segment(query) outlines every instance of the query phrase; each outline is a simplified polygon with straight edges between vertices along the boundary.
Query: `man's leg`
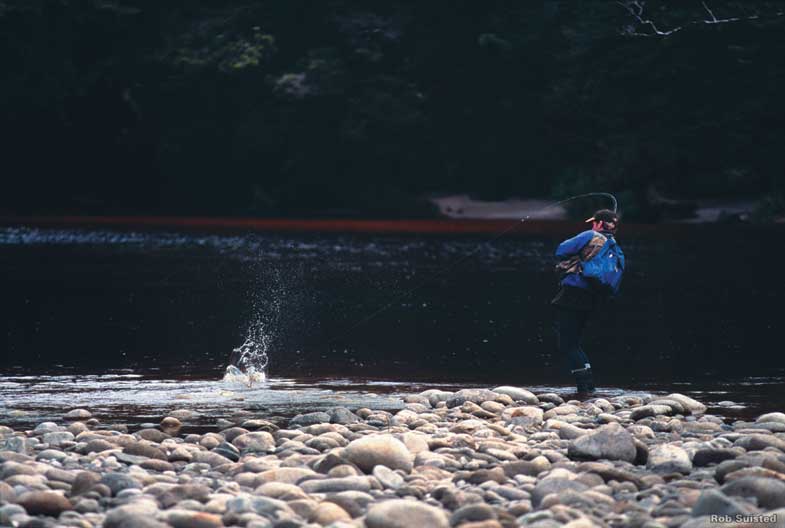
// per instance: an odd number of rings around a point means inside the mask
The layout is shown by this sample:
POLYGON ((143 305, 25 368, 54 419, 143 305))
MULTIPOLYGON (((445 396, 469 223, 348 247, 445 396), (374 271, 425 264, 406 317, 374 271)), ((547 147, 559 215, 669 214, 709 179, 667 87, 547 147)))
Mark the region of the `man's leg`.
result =
POLYGON ((580 344, 582 334, 589 316, 590 312, 586 311, 557 308, 557 334, 559 351, 567 360, 570 371, 575 376, 578 392, 590 392, 594 390, 594 386, 590 363, 580 344))

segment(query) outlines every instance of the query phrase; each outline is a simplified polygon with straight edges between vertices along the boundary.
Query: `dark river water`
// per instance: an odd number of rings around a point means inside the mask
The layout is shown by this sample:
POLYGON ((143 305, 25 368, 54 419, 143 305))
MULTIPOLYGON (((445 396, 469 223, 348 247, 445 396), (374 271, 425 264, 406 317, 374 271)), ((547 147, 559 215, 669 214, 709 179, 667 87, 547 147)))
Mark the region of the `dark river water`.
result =
MULTIPOLYGON (((396 408, 396 394, 433 387, 454 388, 511 384, 566 393, 572 390, 564 359, 556 355, 550 301, 556 290, 552 256, 559 237, 528 235, 489 241, 487 237, 459 235, 215 234, 0 227, 0 422, 33 422, 79 406, 99 410, 108 421, 154 421, 169 409, 194 408, 207 421, 232 412, 274 416, 338 405, 396 408), (221 380, 230 355, 250 335, 261 336, 269 358, 268 381, 250 388, 221 380)), ((677 392, 694 395, 729 418, 785 409, 785 362, 781 340, 781 305, 785 284, 777 273, 764 270, 785 258, 782 229, 690 226, 689 234, 653 235, 647 230, 618 235, 629 261, 621 297, 595 316, 584 340, 602 395, 634 391, 677 392)))

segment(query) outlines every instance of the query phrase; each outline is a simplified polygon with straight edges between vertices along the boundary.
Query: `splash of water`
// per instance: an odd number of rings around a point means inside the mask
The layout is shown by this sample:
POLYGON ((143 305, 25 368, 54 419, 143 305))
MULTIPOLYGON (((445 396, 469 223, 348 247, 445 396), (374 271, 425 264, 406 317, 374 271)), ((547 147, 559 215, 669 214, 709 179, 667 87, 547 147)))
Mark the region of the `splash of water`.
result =
POLYGON ((226 369, 223 380, 228 383, 239 384, 251 387, 255 384, 266 381, 266 373, 269 362, 269 353, 273 339, 273 335, 270 329, 275 327, 279 321, 281 312, 281 300, 283 296, 283 283, 277 270, 273 270, 263 275, 257 275, 253 290, 253 312, 243 345, 233 349, 230 360, 230 364, 226 369))

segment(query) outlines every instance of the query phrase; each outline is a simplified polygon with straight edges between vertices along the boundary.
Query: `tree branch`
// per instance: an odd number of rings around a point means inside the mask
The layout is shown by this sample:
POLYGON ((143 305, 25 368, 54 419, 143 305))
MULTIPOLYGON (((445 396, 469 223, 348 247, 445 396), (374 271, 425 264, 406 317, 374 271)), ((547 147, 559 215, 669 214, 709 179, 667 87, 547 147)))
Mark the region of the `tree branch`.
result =
MULTIPOLYGON (((666 30, 660 29, 654 21, 644 15, 645 0, 617 0, 617 3, 625 9, 635 21, 635 25, 627 26, 621 33, 628 36, 655 37, 667 37, 685 28, 690 25, 699 24, 706 24, 710 25, 730 23, 761 19, 758 13, 748 16, 740 16, 725 18, 718 18, 714 12, 709 6, 705 0, 701 3, 709 18, 690 21, 680 26, 666 30), (649 31, 643 31, 638 28, 645 28, 648 27, 649 31)), ((772 13, 771 17, 780 17, 785 15, 783 11, 772 13)))

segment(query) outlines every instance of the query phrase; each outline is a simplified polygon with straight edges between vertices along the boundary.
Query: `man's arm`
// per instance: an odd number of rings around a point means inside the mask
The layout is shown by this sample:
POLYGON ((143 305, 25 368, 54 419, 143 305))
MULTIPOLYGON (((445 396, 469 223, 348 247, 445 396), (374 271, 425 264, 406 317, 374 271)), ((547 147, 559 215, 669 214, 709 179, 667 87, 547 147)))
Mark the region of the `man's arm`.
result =
POLYGON ((556 250, 556 257, 561 258, 569 257, 578 254, 592 239, 595 233, 591 230, 587 230, 561 243, 556 250))

